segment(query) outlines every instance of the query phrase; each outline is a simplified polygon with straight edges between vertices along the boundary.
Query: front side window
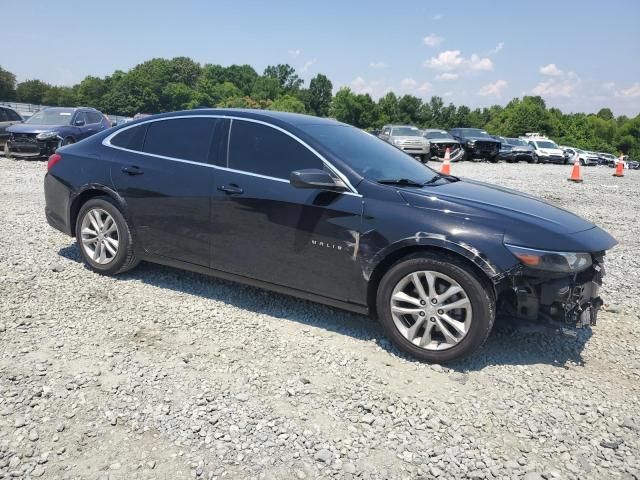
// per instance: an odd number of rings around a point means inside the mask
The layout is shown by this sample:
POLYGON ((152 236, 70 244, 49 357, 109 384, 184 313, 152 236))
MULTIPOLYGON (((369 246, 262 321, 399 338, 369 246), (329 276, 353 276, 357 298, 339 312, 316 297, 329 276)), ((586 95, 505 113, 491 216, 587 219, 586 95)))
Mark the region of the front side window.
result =
POLYGON ((101 123, 102 119, 102 115, 100 113, 96 112, 86 112, 87 121, 87 123, 92 124, 94 124, 101 123))
POLYGON ((204 163, 208 163, 209 153, 213 138, 215 127, 221 120, 215 118, 196 117, 192 118, 185 118, 162 120, 149 123, 143 148, 143 152, 167 157, 204 163))
MULTIPOLYGON (((233 120, 230 133, 228 167, 233 169, 277 178, 288 179, 292 171, 303 169, 322 169, 324 164, 316 155, 298 141, 282 132, 269 126, 253 122, 240 120, 233 120)), ((369 135, 363 132, 363 135, 373 138, 369 135)))
POLYGON ((0 108, 0 122, 4 122, 9 121, 8 115, 8 111, 2 108, 0 108))
POLYGON ((74 120, 74 124, 79 126, 83 121, 85 125, 88 123, 87 120, 86 115, 83 113, 85 112, 78 112, 75 117, 74 120))
POLYGON ((454 140, 454 139, 448 132, 444 131, 429 131, 424 133, 424 137, 428 139, 447 139, 454 140))

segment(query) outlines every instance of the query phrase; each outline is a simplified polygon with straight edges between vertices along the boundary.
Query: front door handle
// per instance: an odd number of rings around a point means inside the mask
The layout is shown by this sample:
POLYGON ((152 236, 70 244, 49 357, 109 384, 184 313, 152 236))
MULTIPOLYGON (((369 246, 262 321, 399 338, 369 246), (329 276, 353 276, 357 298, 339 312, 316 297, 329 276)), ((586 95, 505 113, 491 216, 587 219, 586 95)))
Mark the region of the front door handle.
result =
POLYGON ((228 194, 242 194, 244 190, 240 187, 234 184, 229 184, 231 185, 225 185, 218 187, 218 190, 222 191, 228 194))
POLYGON ((142 169, 140 167, 136 166, 127 166, 129 167, 124 167, 122 168, 122 172, 132 176, 136 175, 140 175, 144 173, 142 169))

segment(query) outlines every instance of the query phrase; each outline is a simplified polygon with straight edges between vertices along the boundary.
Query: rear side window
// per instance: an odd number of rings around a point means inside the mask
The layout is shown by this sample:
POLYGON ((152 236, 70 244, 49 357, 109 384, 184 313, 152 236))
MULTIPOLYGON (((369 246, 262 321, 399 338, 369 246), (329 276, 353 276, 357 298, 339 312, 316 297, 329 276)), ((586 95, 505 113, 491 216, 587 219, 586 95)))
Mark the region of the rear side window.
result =
POLYGON ((0 108, 0 122, 4 122, 9 121, 8 115, 8 111, 2 108, 0 108))
POLYGON ((208 163, 209 150, 213 139, 214 129, 217 122, 216 118, 182 118, 169 120, 156 121, 149 124, 143 150, 144 152, 173 158, 208 163))
POLYGON ((8 118, 9 121, 20 121, 22 120, 18 114, 15 111, 8 109, 6 111, 8 118))
POLYGON ((303 145, 289 136, 269 126, 253 122, 238 120, 232 122, 229 146, 229 168, 277 178, 289 179, 291 171, 302 169, 323 169, 323 163, 316 155, 303 145))
POLYGON ((115 135, 111 140, 111 144, 118 147, 129 149, 129 150, 142 151, 148 124, 145 124, 126 129, 115 135))

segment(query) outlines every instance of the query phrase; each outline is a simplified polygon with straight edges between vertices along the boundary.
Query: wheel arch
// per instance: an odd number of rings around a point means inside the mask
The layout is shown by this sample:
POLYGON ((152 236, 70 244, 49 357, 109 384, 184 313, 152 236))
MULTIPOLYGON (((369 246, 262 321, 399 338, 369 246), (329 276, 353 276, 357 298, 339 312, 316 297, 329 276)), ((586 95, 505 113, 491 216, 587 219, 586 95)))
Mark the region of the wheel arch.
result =
POLYGON ((98 197, 108 197, 115 201, 125 218, 127 218, 126 202, 112 189, 100 184, 91 184, 84 187, 74 195, 70 203, 69 212, 69 223, 72 236, 75 236, 75 227, 77 220, 78 213, 84 204, 91 199, 98 197))
POLYGON ((376 315, 376 299, 378 287, 383 277, 390 268, 402 259, 422 253, 436 253, 446 257, 460 261, 470 268, 470 269, 493 296, 495 300, 497 296, 496 282, 494 280, 496 273, 492 266, 484 260, 480 260, 477 254, 472 254, 467 250, 459 246, 455 247, 429 244, 421 244, 417 245, 406 245, 395 249, 387 254, 378 262, 370 273, 367 291, 367 303, 370 313, 376 315))

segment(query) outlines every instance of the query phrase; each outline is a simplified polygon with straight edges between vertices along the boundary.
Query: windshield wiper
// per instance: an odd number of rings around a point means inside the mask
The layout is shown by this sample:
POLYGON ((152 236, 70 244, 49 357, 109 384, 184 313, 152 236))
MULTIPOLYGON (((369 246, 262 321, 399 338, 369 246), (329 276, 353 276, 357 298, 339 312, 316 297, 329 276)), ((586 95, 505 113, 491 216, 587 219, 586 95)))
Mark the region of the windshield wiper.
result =
POLYGON ((436 175, 422 185, 429 185, 433 184, 439 180, 444 179, 448 180, 452 182, 460 181, 460 178, 452 175, 446 175, 438 173, 436 175))
POLYGON ((425 184, 416 181, 404 178, 400 178, 398 179, 383 179, 377 180, 378 183, 388 185, 395 185, 410 186, 421 187, 425 184))

